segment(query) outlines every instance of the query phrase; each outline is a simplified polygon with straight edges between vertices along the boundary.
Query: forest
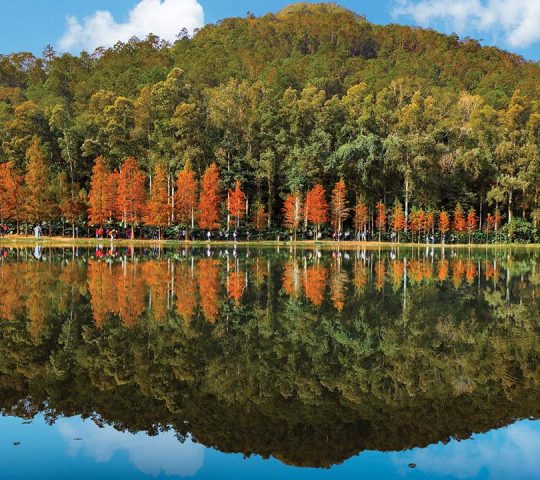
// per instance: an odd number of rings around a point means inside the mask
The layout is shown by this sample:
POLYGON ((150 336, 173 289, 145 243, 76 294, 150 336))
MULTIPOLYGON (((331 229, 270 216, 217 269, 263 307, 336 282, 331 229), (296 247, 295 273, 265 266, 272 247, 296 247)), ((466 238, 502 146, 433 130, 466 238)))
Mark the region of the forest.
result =
POLYGON ((255 238, 358 238, 362 237, 415 241, 432 234, 443 242, 451 235, 464 242, 540 242, 540 66, 511 53, 482 45, 476 40, 408 26, 371 24, 366 18, 332 4, 309 5, 300 3, 261 17, 227 18, 189 35, 180 25, 177 41, 169 44, 153 35, 78 55, 56 53, 49 45, 40 57, 23 52, 0 56, 0 215, 1 233, 26 231, 33 225, 42 224, 47 231, 58 234, 121 225, 132 238, 135 233, 169 238, 205 236, 205 231, 237 231, 255 238))
POLYGON ((57 417, 78 415, 123 431, 156 433, 173 428, 180 442, 187 437, 226 452, 272 456, 288 464, 327 468, 365 450, 401 450, 457 439, 512 423, 517 418, 539 418, 538 396, 540 385, 538 365, 539 254, 518 249, 462 251, 454 258, 424 255, 422 249, 403 250, 393 259, 388 252, 350 251, 350 255, 314 254, 312 249, 253 250, 234 257, 216 249, 209 258, 205 250, 145 250, 111 249, 44 249, 40 262, 31 248, 2 250, 0 272, 0 406, 1 413, 31 419, 42 412, 51 424, 57 417))

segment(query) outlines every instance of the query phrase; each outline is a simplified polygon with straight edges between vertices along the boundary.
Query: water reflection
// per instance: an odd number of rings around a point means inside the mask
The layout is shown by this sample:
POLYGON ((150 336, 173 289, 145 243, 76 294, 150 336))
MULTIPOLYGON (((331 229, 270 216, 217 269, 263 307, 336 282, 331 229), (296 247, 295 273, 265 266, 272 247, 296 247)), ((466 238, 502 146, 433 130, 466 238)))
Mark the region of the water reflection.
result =
POLYGON ((0 264, 0 404, 5 413, 28 418, 41 411, 52 421, 62 415, 79 415, 121 431, 157 433, 174 431, 180 439, 192 439, 225 452, 254 453, 293 465, 329 467, 365 450, 398 451, 471 436, 525 418, 538 416, 539 360, 540 254, 539 250, 442 250, 420 249, 335 251, 227 249, 207 250, 43 249, 38 260, 31 249, 3 249, 0 264))

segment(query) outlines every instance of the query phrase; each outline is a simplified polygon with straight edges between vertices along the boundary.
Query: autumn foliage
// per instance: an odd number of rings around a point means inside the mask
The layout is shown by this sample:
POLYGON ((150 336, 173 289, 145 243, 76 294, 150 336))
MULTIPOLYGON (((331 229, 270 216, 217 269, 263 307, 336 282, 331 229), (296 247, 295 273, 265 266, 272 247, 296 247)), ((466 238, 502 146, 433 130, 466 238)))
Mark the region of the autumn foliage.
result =
POLYGON ((178 175, 176 184, 175 201, 175 219, 177 223, 189 230, 189 227, 194 228, 198 205, 198 182, 189 162, 186 163, 178 175))
POLYGON ((142 221, 146 205, 145 177, 139 169, 137 162, 134 158, 129 157, 123 165, 118 175, 117 206, 116 216, 118 220, 122 221, 126 225, 131 225, 131 236, 133 239, 135 225, 142 221))
POLYGON ((206 170, 201 181, 201 187, 199 203, 199 228, 204 229, 213 230, 219 228, 220 224, 219 220, 220 216, 219 173, 217 165, 213 162, 206 170))
POLYGON ((241 182, 238 180, 236 180, 234 190, 229 188, 228 197, 228 212, 237 229, 240 225, 240 220, 245 217, 246 211, 246 197, 244 193, 241 188, 241 182))
POLYGON ((321 184, 316 184, 306 195, 305 209, 306 211, 307 220, 316 226, 316 239, 317 237, 321 226, 328 221, 328 204, 326 200, 326 192, 324 188, 321 184))

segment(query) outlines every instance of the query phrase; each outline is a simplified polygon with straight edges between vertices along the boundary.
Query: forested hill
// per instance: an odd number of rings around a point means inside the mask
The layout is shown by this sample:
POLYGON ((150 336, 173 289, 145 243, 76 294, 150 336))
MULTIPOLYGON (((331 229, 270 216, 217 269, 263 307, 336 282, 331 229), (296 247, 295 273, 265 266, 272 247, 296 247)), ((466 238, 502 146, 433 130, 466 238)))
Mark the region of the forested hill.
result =
POLYGON ((26 52, 0 56, 0 162, 9 162, 24 175, 28 161, 28 150, 34 137, 38 137, 53 183, 62 171, 69 177, 71 188, 89 190, 92 165, 98 156, 104 156, 111 171, 119 169, 127 157, 134 156, 149 179, 158 163, 174 178, 188 160, 199 176, 213 161, 219 166, 223 192, 239 178, 250 201, 264 205, 274 222, 281 215, 282 199, 291 192, 305 193, 318 182, 329 192, 340 178, 346 178, 349 207, 361 200, 372 209, 381 200, 389 209, 396 200, 407 203, 406 213, 415 208, 451 210, 458 202, 482 215, 496 207, 537 222, 540 197, 540 66, 493 47, 482 47, 477 41, 424 29, 395 25, 379 26, 354 13, 332 4, 295 4, 279 12, 261 17, 231 18, 203 28, 192 37, 181 32, 173 45, 152 36, 73 57, 47 48, 40 59, 26 52))

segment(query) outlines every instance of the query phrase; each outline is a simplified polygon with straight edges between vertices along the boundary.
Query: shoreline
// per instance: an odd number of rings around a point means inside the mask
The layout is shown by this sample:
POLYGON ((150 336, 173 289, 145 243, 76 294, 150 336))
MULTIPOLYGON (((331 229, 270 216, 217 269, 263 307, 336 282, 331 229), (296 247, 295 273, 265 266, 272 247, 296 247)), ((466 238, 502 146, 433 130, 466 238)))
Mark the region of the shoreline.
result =
POLYGON ((237 242, 229 241, 209 241, 197 240, 183 241, 179 240, 119 239, 112 241, 108 239, 53 237, 43 237, 39 239, 29 236, 9 236, 0 238, 0 246, 35 246, 36 244, 49 247, 68 247, 72 246, 103 247, 112 245, 120 247, 132 246, 137 247, 152 247, 156 246, 165 247, 176 247, 180 246, 198 248, 211 246, 226 247, 284 247, 348 249, 409 248, 450 249, 454 248, 465 249, 493 249, 516 248, 535 249, 540 248, 540 244, 500 243, 492 244, 444 244, 406 243, 346 241, 339 242, 331 240, 316 241, 310 240, 290 241, 264 240, 242 241, 237 242))

